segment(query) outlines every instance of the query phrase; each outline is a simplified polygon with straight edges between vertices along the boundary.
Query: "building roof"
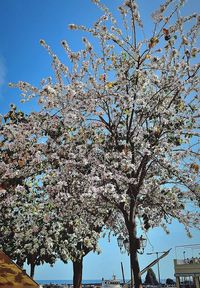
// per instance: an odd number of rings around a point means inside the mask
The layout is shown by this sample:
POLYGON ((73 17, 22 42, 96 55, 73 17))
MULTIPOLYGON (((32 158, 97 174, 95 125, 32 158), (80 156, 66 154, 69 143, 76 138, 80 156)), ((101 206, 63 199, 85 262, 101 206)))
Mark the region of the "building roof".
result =
POLYGON ((3 288, 7 287, 12 288, 39 288, 39 285, 17 265, 2 251, 0 249, 0 288, 2 287, 3 288))

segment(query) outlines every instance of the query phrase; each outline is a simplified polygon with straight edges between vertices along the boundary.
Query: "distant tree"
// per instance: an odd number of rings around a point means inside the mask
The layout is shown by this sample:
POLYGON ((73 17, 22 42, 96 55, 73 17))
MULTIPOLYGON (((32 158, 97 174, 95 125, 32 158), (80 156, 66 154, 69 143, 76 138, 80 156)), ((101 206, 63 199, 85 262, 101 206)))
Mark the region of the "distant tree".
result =
POLYGON ((158 282, 155 274, 153 270, 153 269, 150 268, 147 272, 145 279, 145 280, 144 284, 149 285, 158 285, 158 282))
POLYGON ((166 284, 169 285, 173 285, 177 283, 173 280, 174 279, 169 278, 166 279, 166 284))

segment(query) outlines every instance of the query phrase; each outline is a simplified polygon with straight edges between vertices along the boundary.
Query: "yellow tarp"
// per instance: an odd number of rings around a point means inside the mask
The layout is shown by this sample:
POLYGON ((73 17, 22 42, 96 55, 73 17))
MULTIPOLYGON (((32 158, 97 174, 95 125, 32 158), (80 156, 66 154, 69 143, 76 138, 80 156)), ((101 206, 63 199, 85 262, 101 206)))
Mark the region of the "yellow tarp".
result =
POLYGON ((37 288, 40 286, 31 278, 17 265, 2 251, 0 249, 0 288, 37 288))

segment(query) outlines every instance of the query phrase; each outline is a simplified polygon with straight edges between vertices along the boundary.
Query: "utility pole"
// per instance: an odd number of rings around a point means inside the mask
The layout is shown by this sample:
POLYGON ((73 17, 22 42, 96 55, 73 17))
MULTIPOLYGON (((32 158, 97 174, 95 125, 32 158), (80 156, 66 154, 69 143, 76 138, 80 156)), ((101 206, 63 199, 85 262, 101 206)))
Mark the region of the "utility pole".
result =
POLYGON ((184 264, 186 259, 185 256, 186 251, 183 251, 184 262, 184 264))
POLYGON ((125 285, 125 279, 124 272, 123 263, 121 261, 121 268, 123 280, 123 285, 125 285))

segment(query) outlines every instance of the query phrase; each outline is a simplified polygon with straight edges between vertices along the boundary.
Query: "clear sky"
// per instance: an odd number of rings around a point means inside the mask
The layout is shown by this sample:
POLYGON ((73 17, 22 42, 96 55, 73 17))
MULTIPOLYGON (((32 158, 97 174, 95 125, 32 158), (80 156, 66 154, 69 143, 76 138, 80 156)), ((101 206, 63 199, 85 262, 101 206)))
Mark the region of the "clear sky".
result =
MULTIPOLYGON (((42 78, 51 75, 50 59, 46 52, 39 44, 39 39, 43 38, 64 61, 66 59, 60 44, 60 40, 67 39, 74 50, 81 48, 81 33, 67 30, 67 25, 71 23, 84 24, 88 26, 96 20, 100 13, 94 5, 88 0, 0 0, 0 113, 3 114, 8 111, 10 103, 15 103, 23 110, 27 112, 38 108, 32 103, 24 105, 19 103, 19 93, 17 90, 8 88, 8 83, 23 80, 37 85, 42 78)), ((169 256, 160 262, 161 272, 161 278, 173 277, 173 259, 175 256, 175 246, 180 245, 200 243, 200 235, 199 231, 193 231, 193 238, 188 240, 183 228, 175 222, 171 226, 171 234, 167 235, 160 229, 155 229, 148 233, 148 243, 145 252, 141 257, 141 268, 144 268, 155 257, 146 255, 147 252, 163 251, 172 248, 169 256)), ((121 279, 120 261, 124 263, 125 278, 130 278, 129 267, 129 257, 125 254, 121 254, 117 244, 116 239, 112 237, 109 243, 107 238, 101 240, 100 245, 102 249, 102 255, 89 254, 85 259, 83 279, 93 279, 110 278, 114 272, 121 279)), ((72 264, 62 264, 59 260, 53 268, 46 265, 36 268, 36 279, 72 279, 72 264)), ((139 0, 138 2, 142 10, 141 14, 145 22, 148 34, 150 27, 149 16, 152 10, 160 4, 162 0, 139 0)), ((183 13, 186 14, 194 12, 200 12, 200 1, 196 0, 188 0, 183 13)), ((117 0, 106 0, 104 1, 109 7, 114 8, 121 1, 117 0)), ((195 250, 187 248, 186 257, 190 257, 195 254, 195 250)), ((178 257, 183 257, 183 253, 184 249, 179 249, 179 253, 178 257)))

